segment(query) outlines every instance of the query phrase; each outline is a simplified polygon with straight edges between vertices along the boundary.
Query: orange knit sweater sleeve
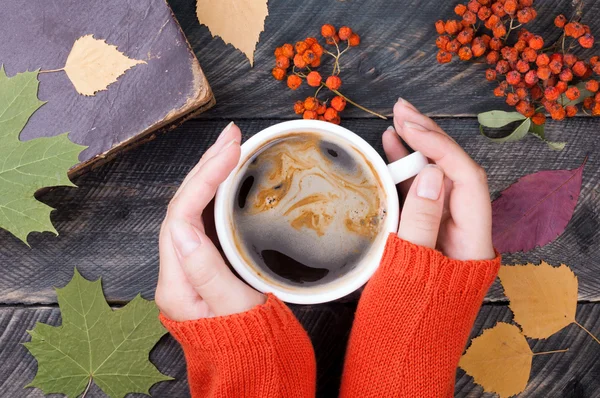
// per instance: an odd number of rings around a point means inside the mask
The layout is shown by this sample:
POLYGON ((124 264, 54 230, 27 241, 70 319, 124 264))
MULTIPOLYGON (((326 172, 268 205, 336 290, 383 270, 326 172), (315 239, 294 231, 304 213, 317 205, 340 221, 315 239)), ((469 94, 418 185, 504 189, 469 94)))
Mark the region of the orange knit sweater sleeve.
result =
POLYGON ((341 398, 419 397, 444 398, 453 396, 455 374, 459 359, 464 349, 471 329, 485 294, 496 276, 500 265, 500 257, 485 261, 460 261, 449 259, 437 251, 417 246, 402 240, 395 234, 391 234, 380 266, 365 288, 359 302, 347 350, 341 389, 341 398))
POLYGON ((161 314, 161 321, 182 347, 187 362, 188 380, 192 397, 203 398, 235 397, 280 398, 285 397, 314 398, 316 385, 316 363, 313 349, 309 337, 288 307, 274 296, 269 294, 265 303, 246 312, 223 317, 209 318, 183 322, 175 322, 161 314))

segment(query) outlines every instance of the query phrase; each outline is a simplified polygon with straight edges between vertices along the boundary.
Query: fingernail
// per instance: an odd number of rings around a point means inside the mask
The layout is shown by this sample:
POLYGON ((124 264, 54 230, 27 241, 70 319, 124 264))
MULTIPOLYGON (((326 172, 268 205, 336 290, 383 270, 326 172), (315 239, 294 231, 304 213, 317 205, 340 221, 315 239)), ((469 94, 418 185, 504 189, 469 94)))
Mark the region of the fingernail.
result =
POLYGON ((217 140, 218 143, 226 134, 234 124, 234 123, 232 120, 224 129, 219 136, 217 140))
POLYGON ((237 143, 239 144, 239 141, 237 139, 233 139, 224 146, 223 147, 219 152, 220 153, 222 153, 229 149, 228 148, 237 143))
POLYGON ((175 223, 170 229, 173 243, 178 256, 182 257, 186 257, 193 253, 201 244, 200 236, 199 236, 194 227, 189 224, 181 222, 182 223, 175 223))
POLYGON ((427 199, 436 200, 439 198, 443 185, 444 175, 441 169, 435 165, 428 165, 419 173, 417 189, 417 196, 427 199))
POLYGON ((406 101, 401 97, 398 97, 397 102, 401 104, 402 104, 406 101))
POLYGON ((390 125, 391 126, 388 126, 386 130, 394 131, 395 133, 395 129, 394 126, 390 125))
POLYGON ((426 128, 421 125, 409 121, 405 121, 404 123, 405 127, 416 130, 423 131, 428 131, 426 128))

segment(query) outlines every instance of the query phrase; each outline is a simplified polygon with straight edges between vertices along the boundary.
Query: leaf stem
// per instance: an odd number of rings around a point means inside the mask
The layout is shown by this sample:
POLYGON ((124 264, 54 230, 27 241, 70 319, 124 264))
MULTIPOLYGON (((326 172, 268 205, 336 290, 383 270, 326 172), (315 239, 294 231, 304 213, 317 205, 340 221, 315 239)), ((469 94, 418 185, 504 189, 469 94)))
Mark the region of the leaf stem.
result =
POLYGON ((348 102, 355 106, 364 111, 380 118, 387 121, 387 117, 384 116, 368 109, 362 106, 351 100, 337 90, 330 90, 333 92, 337 95, 343 98, 348 102))
POLYGON ((548 354, 561 353, 569 351, 569 348, 564 349, 556 350, 540 352, 533 353, 534 356, 539 355, 544 355, 548 354))
POLYGON ((41 70, 37 73, 52 73, 57 72, 64 71, 64 66, 63 68, 48 70, 41 70))
POLYGON ((575 320, 574 323, 575 324, 583 330, 599 344, 600 344, 600 340, 595 336, 587 329, 582 325, 575 320))
POLYGON ((89 381, 83 393, 80 398, 85 398, 87 394, 88 393, 92 383, 93 378, 90 375, 89 381))

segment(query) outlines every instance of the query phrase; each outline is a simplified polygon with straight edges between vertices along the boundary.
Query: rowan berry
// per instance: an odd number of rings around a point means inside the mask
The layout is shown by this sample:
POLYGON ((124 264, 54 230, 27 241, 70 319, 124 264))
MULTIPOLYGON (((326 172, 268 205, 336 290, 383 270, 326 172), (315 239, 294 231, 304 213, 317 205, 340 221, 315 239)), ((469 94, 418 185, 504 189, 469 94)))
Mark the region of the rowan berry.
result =
POLYGON ((352 29, 346 26, 342 26, 338 31, 338 35, 340 39, 344 41, 349 39, 353 32, 352 33, 352 29))
POLYGON ((338 125, 341 123, 341 119, 339 115, 337 117, 329 121, 330 123, 338 125))
POLYGON ((600 102, 595 102, 592 108, 592 116, 600 116, 600 102))
POLYGON ((583 106, 587 109, 591 109, 591 108, 594 104, 594 97, 587 97, 583 102, 583 106))
POLYGON ((526 47, 521 54, 521 57, 524 61, 529 62, 535 62, 537 58, 537 52, 533 49, 529 47, 526 47))
POLYGON ((516 105, 516 110, 520 113, 526 117, 530 117, 534 115, 535 113, 535 109, 528 101, 522 100, 516 105))
POLYGON ((555 26, 562 29, 565 25, 567 21, 567 18, 562 14, 559 15, 555 17, 554 22, 555 26))
POLYGON ((326 86, 331 90, 337 90, 341 87, 342 83, 342 80, 337 76, 329 76, 326 81, 326 86))
POLYGON ((300 41, 296 43, 295 47, 296 53, 302 55, 310 46, 304 41, 300 41))
POLYGON ((443 20, 439 20, 435 22, 435 24, 436 32, 439 34, 444 34, 445 32, 445 24, 443 20))
POLYGON ((311 47, 311 50, 318 56, 316 57, 321 57, 323 54, 324 50, 322 46, 318 43, 314 43, 311 47))
POLYGON ((332 108, 333 108, 339 112, 343 111, 345 108, 347 104, 346 100, 341 96, 337 96, 332 99, 330 104, 332 108))
POLYGON ((572 67, 578 60, 578 57, 572 54, 565 54, 563 57, 563 61, 568 67, 572 67))
POLYGON ((517 36, 519 40, 523 40, 527 42, 531 39, 534 35, 526 29, 524 28, 522 28, 518 31, 517 36))
POLYGON ((493 31, 493 36, 497 38, 502 38, 507 32, 505 25, 499 24, 497 26, 493 28, 492 33, 493 31))
POLYGON ((300 69, 306 68, 307 64, 304 60, 301 54, 296 54, 294 57, 293 61, 295 66, 300 69))
POLYGON ((482 34, 479 38, 484 44, 486 48, 489 47, 489 44, 491 40, 491 36, 490 36, 486 34, 482 34))
POLYGON ((547 100, 552 101, 554 101, 558 99, 560 95, 560 94, 557 88, 552 86, 548 87, 547 86, 544 92, 544 96, 547 100))
POLYGON ((360 43, 360 37, 358 34, 354 33, 353 33, 348 40, 349 45, 352 47, 358 46, 360 43))
POLYGON ((577 22, 570 22, 565 25, 565 35, 569 37, 578 38, 586 33, 584 28, 583 25, 577 22))
POLYGON ((517 94, 510 92, 512 93, 508 93, 505 100, 508 105, 510 106, 514 106, 518 104, 520 100, 517 94))
POLYGON ((593 70, 596 74, 600 75, 600 62, 598 62, 593 68, 593 70))
POLYGON ((315 71, 312 71, 307 75, 306 80, 308 85, 312 87, 317 87, 321 86, 322 78, 319 72, 315 71))
POLYGON ((453 35, 457 34, 461 29, 461 26, 458 20, 447 20, 445 24, 445 30, 447 34, 453 35))
POLYGON ((317 57, 313 60, 314 61, 309 64, 311 68, 316 68, 320 66, 321 64, 321 58, 319 57, 317 57))
POLYGON ((458 4, 455 8, 454 10, 457 15, 461 16, 467 11, 467 7, 466 6, 462 4, 458 4))
POLYGON ((538 81, 538 79, 536 71, 532 70, 530 70, 525 74, 524 79, 525 83, 531 86, 532 85, 536 84, 538 81))
POLYGON ((471 11, 467 11, 462 15, 463 21, 464 22, 469 25, 472 25, 476 23, 477 19, 477 17, 475 13, 471 11))
POLYGON ((495 65, 498 61, 500 56, 498 52, 496 51, 491 51, 487 54, 486 58, 486 62, 491 65, 495 65))
POLYGON ((492 11, 487 7, 486 6, 482 6, 478 11, 477 15, 480 20, 485 21, 492 15, 492 11))
POLYGON ((295 90, 301 85, 302 81, 302 80, 299 76, 295 75, 291 74, 293 75, 289 75, 287 79, 287 85, 290 89, 295 90))
POLYGON ((588 69, 584 62, 582 61, 578 61, 573 65, 572 70, 575 75, 579 77, 581 77, 585 75, 588 69))
POLYGON ((546 80, 549 79, 552 73, 549 67, 547 66, 542 66, 537 69, 537 74, 538 78, 542 80, 546 80))
POLYGON ((471 42, 473 39, 474 32, 472 28, 467 28, 463 30, 457 35, 457 39, 461 44, 465 45, 471 42))
POLYGON ((501 74, 505 74, 510 70, 510 66, 508 62, 505 60, 500 60, 496 65, 496 71, 501 74))
POLYGON ((325 121, 324 117, 322 116, 324 115, 318 115, 317 120, 324 121, 325 121))
POLYGON ((274 53, 275 58, 277 58, 284 55, 283 52, 283 48, 281 47, 277 47, 274 52, 274 53))
POLYGON ((600 56, 592 56, 589 61, 589 63, 591 67, 595 67, 600 61, 600 56))
POLYGON ((564 119, 566 115, 566 111, 565 110, 560 104, 555 104, 557 105, 553 110, 550 114, 553 120, 562 120, 564 119))
POLYGON ((306 110, 305 111, 303 114, 303 119, 315 120, 318 116, 316 112, 317 111, 306 110))
POLYGON ((294 112, 297 114, 303 114, 305 110, 304 105, 304 101, 296 101, 294 105, 294 112))
POLYGON ((530 89, 530 93, 531 97, 534 101, 540 100, 539 99, 543 98, 543 91, 540 86, 536 84, 537 85, 533 85, 530 89))
POLYGON ((507 14, 512 15, 516 12, 517 8, 517 2, 514 0, 506 0, 504 4, 504 10, 507 14))
POLYGON ((319 106, 318 106, 316 111, 318 115, 323 115, 325 112, 327 108, 326 104, 324 103, 319 103, 319 106))
POLYGON ((583 25, 584 30, 584 34, 591 34, 591 27, 590 29, 589 25, 583 25))
POLYGON ((531 117, 531 121, 535 124, 538 125, 542 125, 545 123, 546 119, 545 115, 542 113, 536 113, 531 117))
POLYGON ((470 0, 467 6, 468 10, 473 13, 477 13, 481 7, 481 4, 476 0, 470 0))
POLYGON ((482 5, 486 6, 490 4, 491 2, 491 0, 478 0, 478 2, 482 5))
POLYGON ((311 64, 316 58, 317 60, 317 55, 311 50, 306 50, 302 55, 303 59, 307 64, 311 64))
POLYGON ((547 54, 542 54, 539 54, 536 59, 536 65, 539 67, 546 66, 550 63, 550 59, 547 54))
POLYGON ((568 117, 574 117, 577 113, 578 111, 576 106, 572 105, 569 105, 565 107, 566 115, 568 117))
POLYGON ((530 67, 529 63, 523 60, 519 60, 516 64, 516 70, 521 73, 525 73, 529 71, 530 69, 530 67))
POLYGON ((578 41, 580 45, 584 48, 588 49, 593 47, 594 43, 594 38, 591 34, 587 33, 586 34, 580 37, 579 37, 578 41))
POLYGON ((516 94, 521 100, 526 99, 529 95, 529 90, 523 87, 519 87, 515 92, 516 94))
POLYGON ((503 46, 504 45, 502 41, 499 38, 495 37, 490 40, 489 46, 492 50, 496 50, 496 51, 500 50, 503 46))
POLYGON ((479 57, 483 55, 487 49, 487 47, 484 42, 480 37, 478 37, 473 40, 471 48, 473 57, 479 57))
POLYGON ((586 82, 585 87, 587 90, 593 93, 597 92, 599 90, 600 86, 599 82, 595 80, 588 80, 590 81, 586 82))
POLYGON ((528 42, 529 46, 535 50, 540 50, 543 48, 544 42, 543 38, 542 37, 538 35, 534 35, 528 42))
POLYGON ((283 55, 281 55, 276 58, 276 66, 285 70, 290 66, 290 59, 283 55))
POLYGON ((497 16, 493 14, 485 21, 485 27, 491 30, 499 23, 500 23, 500 18, 497 16))
POLYGON ((573 74, 570 68, 565 68, 560 72, 559 77, 561 81, 568 82, 572 80, 573 78, 573 74))
POLYGON ((460 42, 459 44, 458 40, 454 39, 449 42, 446 47, 446 51, 453 53, 457 53, 460 47, 460 42))
POLYGON ((529 22, 534 19, 534 15, 531 8, 527 7, 522 9, 517 12, 517 18, 520 24, 525 24, 529 22))
POLYGON ((558 74, 561 72, 563 65, 561 61, 555 60, 551 60, 548 66, 553 74, 558 74))
POLYGON ((531 7, 533 4, 533 0, 519 0, 519 3, 521 7, 531 7))
POLYGON ((319 101, 314 97, 307 97, 304 102, 304 106, 305 110, 314 111, 316 111, 319 105, 319 101))
POLYGON ((513 47, 520 53, 526 48, 527 48, 527 42, 526 42, 523 40, 518 40, 513 47))
POLYGON ((286 77, 286 73, 285 69, 278 67, 276 67, 272 69, 272 73, 273 77, 277 80, 282 80, 286 77))
POLYGON ((290 59, 293 58, 294 54, 294 48, 291 44, 287 43, 281 47, 282 51, 282 55, 290 59))
POLYGON ((473 53, 469 47, 465 46, 464 46, 460 48, 458 52, 458 55, 461 60, 466 61, 472 58, 474 54, 473 53))
POLYGON ((326 38, 326 43, 330 45, 334 45, 338 43, 339 43, 340 40, 338 35, 336 33, 334 36, 326 38))
POLYGON ((569 88, 566 90, 565 95, 569 100, 575 100, 580 97, 580 92, 578 88, 573 86, 569 88))
POLYGON ((505 93, 505 89, 503 87, 499 86, 495 88, 493 92, 496 97, 504 97, 505 93))
POLYGON ((566 83, 568 82, 560 81, 555 84, 554 85, 561 95, 562 94, 568 89, 568 84, 566 83))
POLYGON ((519 84, 521 80, 521 75, 518 71, 514 70, 509 72, 506 75, 506 80, 508 83, 509 84, 514 86, 515 85, 519 84))
POLYGON ((328 121, 330 121, 336 118, 338 115, 337 111, 333 108, 329 107, 331 108, 327 108, 326 112, 324 114, 324 118, 328 121))
POLYGON ((493 81, 496 79, 497 73, 494 69, 487 69, 485 75, 487 80, 489 81, 493 81))
MULTIPOLYGON (((332 37, 336 34, 336 30, 334 26, 330 24, 323 24, 321 28, 321 33, 323 37, 328 38, 332 37)), ((436 29, 439 34, 444 33, 444 29, 440 29, 444 27, 444 22, 440 20, 436 22, 436 29)))
POLYGON ((451 62, 452 58, 452 54, 443 50, 440 49, 437 54, 436 58, 437 58, 438 63, 443 64, 451 62))
POLYGON ((501 53, 504 59, 505 59, 510 62, 516 62, 518 58, 518 52, 515 48, 506 46, 508 47, 506 47, 502 48, 501 53))
POLYGON ((495 15, 500 18, 504 17, 506 14, 506 12, 504 10, 503 4, 499 2, 496 2, 492 4, 491 9, 494 14, 495 15))

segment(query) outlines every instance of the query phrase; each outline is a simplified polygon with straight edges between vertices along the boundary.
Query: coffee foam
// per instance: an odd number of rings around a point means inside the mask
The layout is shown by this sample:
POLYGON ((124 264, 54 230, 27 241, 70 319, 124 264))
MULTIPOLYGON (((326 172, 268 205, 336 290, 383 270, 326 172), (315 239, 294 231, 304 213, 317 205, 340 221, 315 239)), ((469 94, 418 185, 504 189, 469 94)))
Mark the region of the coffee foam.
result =
MULTIPOLYGON (((244 247, 247 254, 264 270, 264 254, 274 250, 310 268, 327 271, 318 283, 336 278, 342 272, 346 272, 359 262, 381 230, 385 216, 385 196, 381 184, 368 161, 356 150, 348 144, 322 140, 319 135, 310 133, 297 133, 290 137, 273 141, 256 153, 240 172, 234 207, 234 227, 240 247, 244 247)), ((270 275, 277 279, 282 279, 276 275, 270 275)))

